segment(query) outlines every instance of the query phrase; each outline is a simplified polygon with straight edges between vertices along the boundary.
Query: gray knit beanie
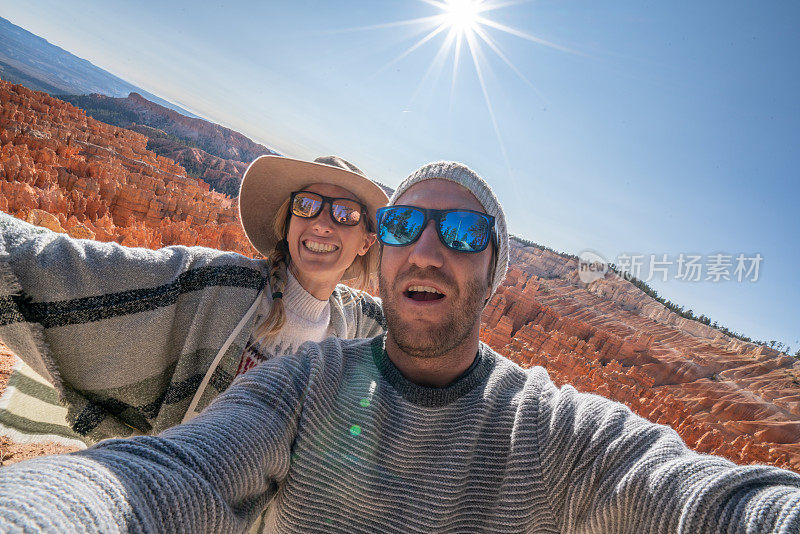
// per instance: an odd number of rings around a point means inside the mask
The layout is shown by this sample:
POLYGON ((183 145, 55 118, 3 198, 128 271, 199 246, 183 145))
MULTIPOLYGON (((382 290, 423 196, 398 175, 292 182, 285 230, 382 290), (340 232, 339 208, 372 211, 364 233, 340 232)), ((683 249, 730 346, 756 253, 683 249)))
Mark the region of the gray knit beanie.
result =
POLYGON ((484 208, 485 212, 495 218, 498 242, 497 261, 492 283, 492 296, 504 279, 506 274, 509 260, 508 249, 508 235, 505 217, 502 207, 488 184, 474 171, 465 165, 455 162, 442 161, 427 164, 416 171, 403 181, 395 191, 390 200, 389 205, 395 204, 398 198, 413 185, 426 180, 435 179, 443 179, 452 181, 464 187, 470 191, 484 208))

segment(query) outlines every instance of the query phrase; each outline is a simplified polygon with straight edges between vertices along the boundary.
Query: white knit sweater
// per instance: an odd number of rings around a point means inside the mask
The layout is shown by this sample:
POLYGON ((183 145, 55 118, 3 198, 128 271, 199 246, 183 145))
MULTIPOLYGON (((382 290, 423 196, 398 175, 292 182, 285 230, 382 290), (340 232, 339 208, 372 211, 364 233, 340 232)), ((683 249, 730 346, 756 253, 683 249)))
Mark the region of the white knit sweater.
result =
MULTIPOLYGON (((266 343, 256 343, 252 332, 243 352, 237 375, 245 372, 254 366, 275 356, 295 353, 302 343, 306 341, 320 342, 331 334, 329 325, 331 312, 329 300, 319 300, 305 290, 289 270, 283 296, 286 322, 277 335, 266 343)), ((270 312, 273 301, 270 295, 265 291, 257 312, 257 316, 254 324, 259 325, 270 312)))

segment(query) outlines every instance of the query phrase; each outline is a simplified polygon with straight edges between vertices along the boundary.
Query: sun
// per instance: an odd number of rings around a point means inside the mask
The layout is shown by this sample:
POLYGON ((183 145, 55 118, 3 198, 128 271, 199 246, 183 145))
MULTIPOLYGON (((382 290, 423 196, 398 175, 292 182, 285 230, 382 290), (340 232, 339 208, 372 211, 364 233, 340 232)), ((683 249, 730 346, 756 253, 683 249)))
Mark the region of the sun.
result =
POLYGON ((529 3, 534 0, 419 0, 439 10, 437 14, 418 18, 339 30, 344 32, 385 29, 407 26, 416 27, 415 37, 424 34, 413 44, 378 69, 376 75, 402 60, 439 36, 442 42, 411 98, 412 102, 430 76, 437 80, 448 59, 452 58, 450 97, 451 105, 456 91, 456 82, 460 62, 471 59, 499 146, 510 172, 508 157, 489 93, 485 73, 492 67, 483 47, 487 48, 542 98, 535 86, 505 54, 491 36, 492 31, 514 36, 534 43, 538 45, 568 53, 582 55, 578 52, 493 20, 488 16, 491 12, 516 5, 529 3))
POLYGON ((447 0, 442 7, 443 11, 443 25, 460 33, 472 32, 477 27, 480 17, 480 2, 475 0, 447 0))

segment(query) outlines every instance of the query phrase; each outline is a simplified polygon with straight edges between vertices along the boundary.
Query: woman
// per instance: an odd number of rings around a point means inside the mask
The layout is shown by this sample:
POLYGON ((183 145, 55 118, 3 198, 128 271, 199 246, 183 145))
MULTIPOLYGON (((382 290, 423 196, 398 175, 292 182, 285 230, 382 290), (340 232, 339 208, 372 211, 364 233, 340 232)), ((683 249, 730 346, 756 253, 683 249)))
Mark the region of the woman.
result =
MULTIPOLYGON (((125 248, 115 244, 76 240, 33 227, 6 215, 0 218, 0 337, 38 373, 52 382, 66 406, 73 437, 89 443, 108 437, 157 432, 194 416, 232 382, 233 378, 261 360, 296 350, 300 343, 333 335, 349 338, 380 334, 383 321, 379 302, 362 292, 337 284, 342 277, 367 279, 375 266, 373 218, 376 210, 388 201, 383 190, 352 165, 337 157, 318 158, 314 163, 264 155, 252 163, 243 177, 239 200, 242 225, 251 244, 270 260, 253 260, 240 255, 197 247, 167 247, 158 251, 125 248)), ((38 384, 27 390, 32 396, 45 397, 38 384)), ((14 384, 23 390, 25 381, 14 384)))

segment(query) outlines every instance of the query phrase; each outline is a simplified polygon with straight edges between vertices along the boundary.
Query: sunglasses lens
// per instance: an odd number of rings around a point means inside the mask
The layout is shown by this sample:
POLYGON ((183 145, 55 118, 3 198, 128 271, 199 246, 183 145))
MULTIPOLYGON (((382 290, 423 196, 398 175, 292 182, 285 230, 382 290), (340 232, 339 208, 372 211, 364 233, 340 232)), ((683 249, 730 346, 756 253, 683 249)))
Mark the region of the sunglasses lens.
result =
POLYGON ((424 214, 421 212, 412 208, 399 206, 382 209, 380 215, 380 222, 378 231, 378 235, 381 242, 388 245, 405 245, 414 241, 418 236, 424 222, 424 214))
POLYGON ((487 246, 490 235, 490 228, 486 218, 477 213, 461 211, 451 211, 441 217, 439 230, 443 241, 450 248, 458 251, 471 252, 477 252, 482 250, 487 246))
POLYGON ((298 217, 309 218, 316 216, 319 212, 322 206, 323 200, 320 196, 309 192, 300 192, 294 195, 294 199, 292 205, 292 213, 298 217))
POLYGON ((334 220, 339 223, 344 225, 353 226, 357 225, 360 221, 362 215, 360 206, 357 202, 344 199, 337 199, 332 206, 332 212, 334 220))

